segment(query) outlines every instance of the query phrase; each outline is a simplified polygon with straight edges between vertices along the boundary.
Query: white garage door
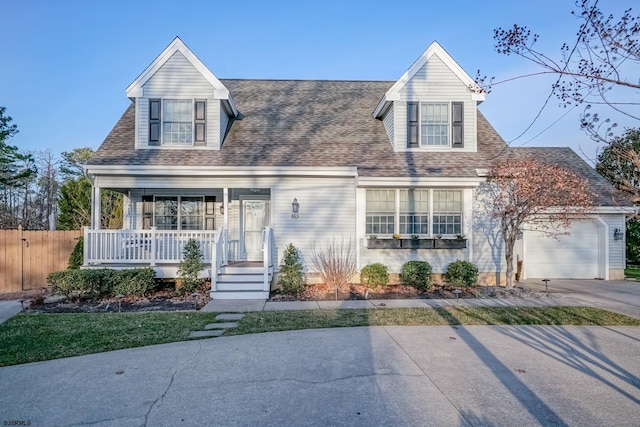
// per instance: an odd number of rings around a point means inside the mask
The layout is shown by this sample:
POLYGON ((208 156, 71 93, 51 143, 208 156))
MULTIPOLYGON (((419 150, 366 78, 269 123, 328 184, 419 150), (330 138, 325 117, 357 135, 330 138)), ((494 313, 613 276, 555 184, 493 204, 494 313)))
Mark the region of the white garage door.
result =
POLYGON ((556 238, 548 237, 541 233, 532 231, 525 231, 524 238, 525 251, 523 258, 525 277, 530 279, 539 278, 560 278, 593 279, 598 277, 599 232, 597 224, 592 221, 580 221, 574 222, 568 230, 570 235, 561 235, 556 238))

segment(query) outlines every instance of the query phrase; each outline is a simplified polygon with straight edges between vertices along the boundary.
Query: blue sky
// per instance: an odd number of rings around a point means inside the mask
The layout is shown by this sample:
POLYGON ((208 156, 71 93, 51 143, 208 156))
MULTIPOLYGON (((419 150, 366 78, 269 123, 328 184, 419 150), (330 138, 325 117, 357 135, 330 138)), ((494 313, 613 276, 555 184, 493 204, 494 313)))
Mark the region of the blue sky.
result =
MULTIPOLYGON (((563 41, 573 42, 578 23, 570 13, 574 6, 573 0, 501 1, 397 1, 393 2, 330 0, 318 1, 149 1, 50 1, 23 0, 3 2, 3 52, 0 70, 0 105, 6 107, 20 131, 10 142, 24 150, 50 150, 56 154, 79 147, 97 148, 129 104, 124 90, 175 37, 179 36, 218 78, 228 78, 374 80, 397 80, 433 40, 437 40, 473 78, 478 70, 499 80, 538 70, 521 59, 497 54, 493 47, 493 29, 500 26, 527 25, 542 36, 539 47, 557 57, 563 41)), ((517 137, 531 122, 549 94, 552 78, 522 79, 496 86, 480 108, 507 142, 517 137)), ((554 96, 538 121, 527 134, 511 143, 515 146, 570 146, 585 158, 594 158, 598 147, 579 129, 578 118, 582 107, 568 111, 559 107, 554 96)), ((608 0, 602 4, 618 16, 629 2, 608 0)), ((621 127, 635 123, 620 121, 621 127)))

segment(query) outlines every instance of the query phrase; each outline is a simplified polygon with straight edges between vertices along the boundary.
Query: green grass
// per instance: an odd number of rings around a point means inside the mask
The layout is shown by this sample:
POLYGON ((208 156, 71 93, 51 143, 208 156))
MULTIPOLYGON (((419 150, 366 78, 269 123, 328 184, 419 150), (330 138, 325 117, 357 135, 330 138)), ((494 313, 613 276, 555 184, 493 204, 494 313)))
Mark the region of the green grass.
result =
POLYGON ((636 278, 636 279, 640 278, 640 268, 634 267, 632 268, 626 268, 624 271, 625 277, 629 277, 636 278))
MULTIPOLYGON (((103 313, 69 314, 21 314, 0 325, 0 366, 12 365, 148 345, 186 340, 190 331, 202 330, 204 326, 214 320, 214 313, 166 313, 103 313)), ((316 328, 399 325, 581 325, 640 326, 640 320, 594 308, 584 307, 557 307, 535 308, 495 307, 469 308, 458 307, 454 308, 425 308, 350 310, 323 310, 256 312, 248 313, 239 323, 238 327, 227 331, 226 335, 231 335, 316 328)))
POLYGON ((162 312, 164 313, 84 313, 62 314, 20 314, 10 319, 0 326, 0 366, 18 364, 142 346, 186 340, 190 331, 203 329, 204 325, 212 322, 214 317, 213 313, 162 312))
POLYGON ((430 326, 461 325, 575 325, 640 326, 640 320, 603 310, 589 307, 549 307, 543 308, 491 307, 461 308, 414 308, 371 310, 318 310, 279 312, 253 312, 246 315, 236 328, 229 330, 225 335, 238 335, 252 333, 318 328, 352 327, 361 326, 411 326, 426 325, 430 326))

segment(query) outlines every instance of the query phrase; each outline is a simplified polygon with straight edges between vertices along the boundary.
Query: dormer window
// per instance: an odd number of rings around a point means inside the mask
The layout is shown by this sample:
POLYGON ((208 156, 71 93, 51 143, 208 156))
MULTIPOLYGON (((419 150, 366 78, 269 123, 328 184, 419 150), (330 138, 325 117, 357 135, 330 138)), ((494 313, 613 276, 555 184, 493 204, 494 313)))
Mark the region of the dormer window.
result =
POLYGON ((205 145, 206 105, 205 101, 189 99, 150 99, 149 104, 149 145, 182 146, 205 145))
POLYGON ((407 102, 407 148, 447 147, 463 148, 463 102, 454 102, 450 103, 444 102, 435 103, 419 102, 407 102))

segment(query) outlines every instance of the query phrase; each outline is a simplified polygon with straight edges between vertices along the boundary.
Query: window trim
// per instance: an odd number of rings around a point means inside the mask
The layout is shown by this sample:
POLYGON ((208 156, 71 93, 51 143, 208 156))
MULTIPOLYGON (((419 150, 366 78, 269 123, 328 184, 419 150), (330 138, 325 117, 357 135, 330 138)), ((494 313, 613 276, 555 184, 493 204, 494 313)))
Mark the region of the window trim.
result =
POLYGON ((464 113, 465 103, 462 101, 408 101, 406 104, 407 129, 406 142, 406 149, 410 150, 414 149, 419 150, 447 150, 451 149, 464 148, 464 113), (422 144, 423 134, 422 130, 423 124, 423 117, 422 110, 423 106, 430 104, 447 104, 447 145, 434 145, 422 144), (454 108, 461 108, 461 119, 454 121, 454 108), (455 137, 458 132, 460 136, 459 143, 455 137), (418 120, 412 120, 413 117, 418 120))
POLYGON ((206 230, 206 197, 208 196, 197 194, 193 195, 158 194, 153 196, 153 226, 159 230, 172 231, 199 231, 206 230), (176 229, 166 228, 159 228, 156 221, 156 205, 158 197, 163 198, 177 198, 177 210, 176 223, 177 227, 176 229), (182 215, 182 211, 181 206, 183 197, 192 198, 200 198, 202 203, 201 218, 201 228, 197 229, 186 229, 182 228, 182 223, 181 219, 182 215))
POLYGON ((365 207, 364 211, 365 219, 364 223, 366 236, 375 235, 384 238, 390 238, 395 234, 399 234, 403 238, 411 238, 414 234, 422 238, 434 238, 439 235, 433 231, 435 211, 434 213, 434 191, 458 191, 460 195, 461 208, 459 212, 460 220, 460 231, 449 234, 441 234, 442 237, 450 238, 464 233, 465 203, 465 194, 463 188, 449 187, 398 187, 394 188, 374 187, 366 187, 364 196, 365 207), (428 219, 427 227, 428 233, 400 233, 400 217, 401 213, 400 208, 401 204, 400 197, 401 190, 428 190, 428 213, 427 211, 428 219), (367 231, 367 218, 368 214, 367 207, 367 190, 394 190, 395 194, 395 205, 393 230, 393 234, 385 233, 373 233, 367 231))
POLYGON ((163 98, 149 98, 148 123, 148 146, 175 147, 182 147, 207 146, 207 110, 208 108, 206 99, 196 98, 189 98, 171 97, 163 98), (191 101, 191 139, 189 143, 179 144, 181 143, 169 143, 165 142, 165 107, 164 105, 165 101, 191 101), (202 105, 203 118, 197 118, 198 104, 202 105), (157 108, 158 117, 152 117, 152 108, 157 108), (202 129, 202 139, 197 138, 198 129, 202 129), (157 128, 157 139, 153 139, 153 129, 157 128))

